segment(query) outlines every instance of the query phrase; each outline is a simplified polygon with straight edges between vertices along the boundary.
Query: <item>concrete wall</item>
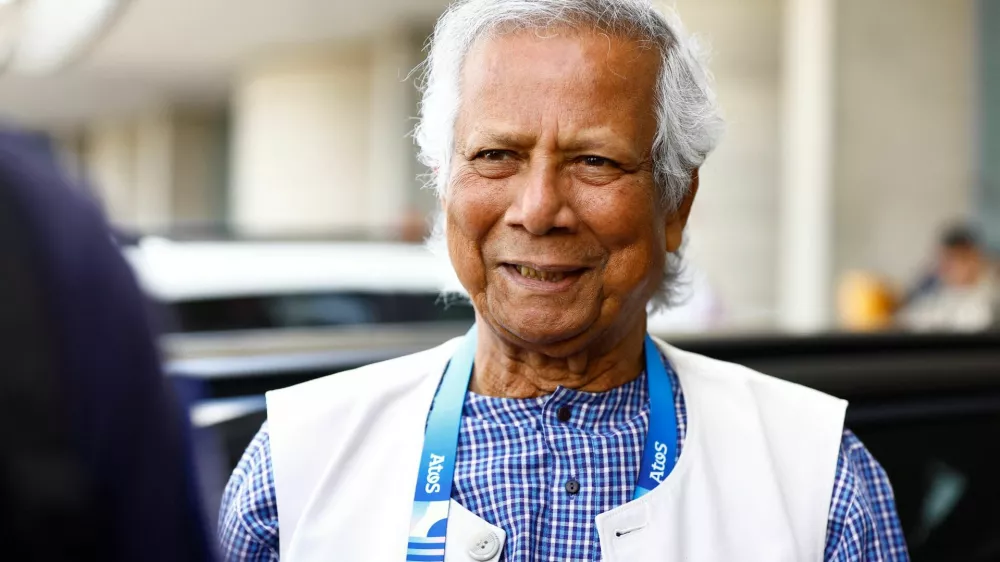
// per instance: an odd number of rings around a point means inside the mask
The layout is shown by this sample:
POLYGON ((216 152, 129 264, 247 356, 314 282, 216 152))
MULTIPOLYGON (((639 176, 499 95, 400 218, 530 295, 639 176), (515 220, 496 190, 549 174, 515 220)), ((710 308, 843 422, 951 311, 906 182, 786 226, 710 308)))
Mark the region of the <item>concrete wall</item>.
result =
POLYGON ((1000 254, 1000 32, 1000 3, 993 0, 978 0, 978 5, 976 34, 978 39, 980 80, 977 104, 978 114, 976 119, 980 144, 978 152, 978 191, 975 203, 980 226, 988 244, 994 252, 1000 254))
POLYGON ((233 148, 230 210, 237 231, 254 235, 312 235, 335 234, 387 236, 396 235, 410 210, 428 211, 431 204, 419 193, 415 148, 409 136, 416 116, 417 93, 408 73, 420 63, 423 34, 407 29, 390 29, 361 43, 294 49, 255 60, 245 69, 235 88, 233 100, 233 148))
POLYGON ((106 211, 116 224, 128 228, 139 227, 135 197, 135 128, 131 122, 124 120, 97 122, 84 133, 83 157, 85 176, 101 201, 106 211))
POLYGON ((969 214, 976 162, 974 115, 976 85, 974 15, 974 0, 839 0, 838 7, 836 154, 835 175, 835 241, 837 273, 856 268, 879 271, 900 282, 910 282, 932 251, 941 225, 969 214))
POLYGON ((675 7, 688 29, 710 46, 710 66, 716 78, 718 95, 727 119, 727 132, 717 151, 710 156, 701 172, 701 187, 693 211, 689 233, 688 258, 695 267, 704 270, 732 320, 744 326, 772 322, 776 303, 778 159, 780 150, 779 127, 780 57, 782 0, 678 0, 675 7))
POLYGON ((371 50, 371 131, 369 151, 369 163, 371 191, 380 195, 368 199, 368 212, 371 232, 382 235, 399 230, 401 220, 409 212, 427 212, 436 208, 436 201, 429 207, 423 195, 418 175, 422 172, 416 159, 415 145, 410 136, 416 122, 413 118, 418 115, 418 94, 411 72, 424 59, 420 48, 427 33, 403 29, 393 29, 374 38, 371 50))
MULTIPOLYGON (((126 228, 150 232, 162 232, 190 225, 221 224, 224 220, 224 193, 227 187, 226 125, 222 110, 203 110, 191 112, 185 109, 160 107, 118 120, 97 122, 82 132, 79 165, 81 172, 115 223, 126 228)), ((70 152, 72 147, 67 139, 63 144, 70 152)))
MULTIPOLYGON (((412 84, 400 80, 419 58, 420 34, 389 31, 358 44, 277 52, 256 59, 237 77, 232 99, 231 173, 227 198, 202 186, 224 184, 225 138, 217 121, 173 118, 172 220, 196 221, 228 214, 242 232, 258 235, 353 231, 384 234, 401 212, 434 208, 433 196, 418 193, 412 143, 405 137, 416 109, 412 84)), ((969 213, 976 166, 974 114, 976 91, 974 0, 828 0, 835 8, 833 189, 832 197, 834 278, 855 267, 880 271, 899 281, 909 280, 924 262, 941 224, 969 213)), ((737 326, 774 325, 780 288, 783 127, 787 0, 660 0, 677 8, 686 25, 711 46, 711 65, 729 128, 722 144, 703 167, 701 189, 692 217, 688 255, 695 267, 704 271, 737 326)), ((136 199, 127 186, 137 164, 129 146, 137 133, 119 123, 103 123, 90 128, 85 159, 114 215, 124 224, 136 223, 136 199)))
MULTIPOLYGON (((974 111, 976 96, 974 0, 836 0, 835 84, 833 222, 834 285, 843 272, 857 267, 882 272, 900 282, 908 282, 925 263, 941 224, 969 215, 976 162, 974 111)), ((692 263, 704 270, 737 324, 750 325, 773 323, 778 296, 780 182, 782 83, 782 19, 786 13, 783 0, 677 0, 676 8, 687 26, 711 45, 710 64, 727 121, 727 134, 702 171, 702 187, 692 215, 689 252, 692 263)))
POLYGON ((158 108, 144 113, 134 121, 135 145, 134 152, 135 164, 132 189, 135 207, 137 225, 146 230, 161 232, 169 228, 172 223, 173 207, 173 182, 174 178, 173 159, 175 146, 174 139, 174 117, 167 108, 158 108))
POLYGON ((243 233, 259 235, 364 230, 368 224, 367 201, 370 174, 369 163, 371 78, 368 52, 363 50, 325 50, 299 52, 258 61, 244 73, 237 86, 233 103, 234 122, 231 214, 235 227, 243 233))
POLYGON ((184 227, 198 228, 219 226, 224 222, 226 213, 226 192, 229 182, 228 121, 223 110, 189 110, 177 115, 174 124, 172 216, 174 224, 184 227))

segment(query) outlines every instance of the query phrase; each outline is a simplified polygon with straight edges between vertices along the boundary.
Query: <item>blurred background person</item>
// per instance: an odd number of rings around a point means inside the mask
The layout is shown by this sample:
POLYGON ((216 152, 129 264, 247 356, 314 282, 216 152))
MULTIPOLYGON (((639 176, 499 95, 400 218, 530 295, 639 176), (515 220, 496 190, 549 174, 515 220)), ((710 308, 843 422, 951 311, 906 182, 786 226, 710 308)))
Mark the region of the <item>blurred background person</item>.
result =
POLYGON ((944 231, 939 242, 934 270, 917 285, 898 314, 899 325, 909 329, 924 331, 978 331, 995 327, 1000 320, 1000 282, 997 267, 983 247, 975 230, 965 225, 956 225, 944 231))
POLYGON ((145 310, 144 300, 97 207, 63 178, 47 145, 15 133, 0 133, 0 354, 5 359, 0 381, 0 518, 4 523, 0 532, 6 557, 22 560, 67 561, 72 560, 196 562, 212 560, 189 447, 186 421, 167 388, 145 310))

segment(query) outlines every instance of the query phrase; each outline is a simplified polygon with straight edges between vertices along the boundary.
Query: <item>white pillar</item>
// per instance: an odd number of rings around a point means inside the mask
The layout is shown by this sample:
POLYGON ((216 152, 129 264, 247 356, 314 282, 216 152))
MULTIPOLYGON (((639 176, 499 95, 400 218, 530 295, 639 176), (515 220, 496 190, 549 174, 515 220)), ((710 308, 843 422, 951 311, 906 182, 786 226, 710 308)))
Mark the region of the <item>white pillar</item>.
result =
POLYGON ((370 187, 368 191, 369 231, 376 236, 398 233, 403 226, 401 221, 414 206, 419 185, 416 176, 415 146, 410 135, 415 122, 417 97, 413 80, 407 77, 420 61, 420 46, 408 32, 395 30, 376 37, 373 44, 371 74, 371 130, 369 153, 370 187))
POLYGON ((136 223, 144 232, 163 232, 168 230, 172 223, 173 207, 173 181, 174 177, 173 160, 174 136, 172 116, 168 109, 161 108, 150 110, 138 116, 135 122, 135 167, 134 184, 136 223))
POLYGON ((79 168, 101 200, 111 221, 116 225, 138 232, 169 232, 192 223, 220 223, 224 220, 221 205, 225 188, 225 145, 224 122, 219 108, 197 111, 159 106, 123 119, 93 123, 86 130, 81 143, 79 168))
POLYGON ((782 86, 781 43, 784 0, 656 0, 665 9, 674 5, 689 31, 706 39, 711 51, 710 67, 716 79, 716 91, 726 119, 726 132, 718 149, 710 155, 700 171, 701 185, 692 211, 685 257, 693 270, 703 271, 723 308, 725 325, 738 330, 771 329, 777 323, 779 210, 781 146, 781 111, 779 101, 782 86))
POLYGON ((175 112, 173 123, 173 184, 172 213, 174 224, 179 228, 203 233, 206 229, 219 230, 225 223, 225 203, 229 172, 227 123, 224 108, 188 109, 182 112, 175 112))
POLYGON ((132 229, 138 226, 135 198, 135 138, 134 129, 128 121, 105 121, 96 123, 89 127, 85 135, 84 158, 87 178, 103 205, 106 212, 114 224, 132 229))
POLYGON ((242 75, 237 85, 233 106, 232 171, 230 206, 232 223, 237 232, 255 235, 283 235, 356 232, 366 230, 370 222, 367 191, 370 187, 371 73, 367 51, 336 51, 323 49, 296 52, 259 61, 242 75))
POLYGON ((779 319, 783 328, 795 331, 810 331, 827 328, 831 319, 833 253, 832 234, 834 211, 832 194, 834 91, 834 68, 833 63, 835 19, 834 0, 787 0, 784 40, 782 188, 780 198, 779 261, 779 319))

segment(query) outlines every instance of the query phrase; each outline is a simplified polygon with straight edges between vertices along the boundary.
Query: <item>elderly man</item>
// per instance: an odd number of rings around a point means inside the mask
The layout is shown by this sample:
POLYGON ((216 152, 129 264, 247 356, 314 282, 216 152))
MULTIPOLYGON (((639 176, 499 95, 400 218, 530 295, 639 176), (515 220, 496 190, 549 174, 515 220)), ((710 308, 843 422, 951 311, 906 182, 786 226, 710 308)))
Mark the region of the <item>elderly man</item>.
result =
POLYGON ((447 253, 476 310, 477 324, 466 336, 428 351, 269 394, 268 423, 252 442, 230 481, 221 512, 220 536, 228 560, 357 561, 734 561, 907 560, 887 476, 861 443, 843 427, 844 402, 737 366, 686 353, 646 335, 647 305, 667 304, 683 232, 699 183, 697 170, 716 142, 720 123, 705 72, 682 33, 643 0, 471 0, 454 5, 438 22, 430 52, 417 139, 441 197, 447 253))

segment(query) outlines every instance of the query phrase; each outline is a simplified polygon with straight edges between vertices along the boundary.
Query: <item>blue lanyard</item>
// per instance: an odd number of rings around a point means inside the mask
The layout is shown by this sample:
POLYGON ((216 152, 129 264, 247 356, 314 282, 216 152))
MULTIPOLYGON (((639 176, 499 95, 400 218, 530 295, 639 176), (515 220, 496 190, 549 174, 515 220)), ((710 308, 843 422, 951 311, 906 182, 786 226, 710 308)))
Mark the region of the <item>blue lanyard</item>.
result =
MULTIPOLYGON (((444 562, 446 533, 454 473, 456 452, 463 408, 472 372, 476 346, 476 326, 473 326, 448 364, 428 419, 419 473, 413 504, 406 561, 411 562, 444 562)), ((677 430, 672 384, 665 364, 654 342, 647 335, 644 347, 645 363, 650 400, 650 421, 634 499, 640 498, 661 483, 675 466, 677 430)))

